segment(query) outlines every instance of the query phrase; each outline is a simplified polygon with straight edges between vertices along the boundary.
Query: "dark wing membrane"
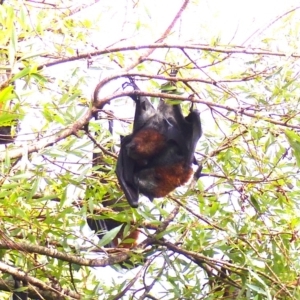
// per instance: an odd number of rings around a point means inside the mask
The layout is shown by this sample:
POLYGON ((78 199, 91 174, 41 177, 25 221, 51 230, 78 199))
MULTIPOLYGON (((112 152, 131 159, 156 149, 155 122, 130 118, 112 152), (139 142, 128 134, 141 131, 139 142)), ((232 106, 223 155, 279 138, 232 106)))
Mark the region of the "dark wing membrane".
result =
POLYGON ((195 161, 194 154, 197 143, 200 138, 202 134, 202 128, 201 124, 200 115, 198 111, 196 110, 192 110, 189 115, 185 118, 189 125, 189 131, 191 131, 190 140, 189 138, 188 145, 188 151, 186 157, 186 162, 190 164, 191 164, 195 161))
POLYGON ((128 135, 130 136, 123 137, 121 142, 121 146, 118 158, 116 167, 116 171, 117 177, 123 191, 124 191, 126 198, 131 206, 135 208, 138 207, 138 201, 139 195, 138 190, 134 182, 134 176, 135 162, 132 158, 128 156, 126 146, 132 139, 132 135, 128 135))

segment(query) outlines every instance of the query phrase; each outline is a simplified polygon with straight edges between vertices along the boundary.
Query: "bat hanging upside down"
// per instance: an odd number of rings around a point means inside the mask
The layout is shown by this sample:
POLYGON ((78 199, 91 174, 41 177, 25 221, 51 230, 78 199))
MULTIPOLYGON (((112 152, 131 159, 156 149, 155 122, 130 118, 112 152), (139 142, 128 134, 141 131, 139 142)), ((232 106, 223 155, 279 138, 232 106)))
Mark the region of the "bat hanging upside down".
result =
MULTIPOLYGON (((121 139, 121 146, 116 169, 117 177, 129 204, 134 208, 138 207, 139 192, 143 194, 151 200, 156 197, 161 197, 165 196, 177 187, 188 181, 192 174, 192 163, 197 163, 194 156, 195 148, 198 141, 202 134, 200 118, 199 113, 195 110, 190 111, 187 117, 184 117, 179 104, 175 105, 167 104, 161 98, 157 111, 146 97, 137 95, 134 92, 129 96, 135 101, 136 105, 133 128, 133 133, 121 139)), ((97 220, 92 218, 88 218, 88 223, 92 230, 95 230, 100 240, 104 236, 106 231, 110 231, 115 228, 121 225, 123 226, 116 237, 106 246, 111 247, 121 247, 130 248, 137 245, 140 234, 139 230, 134 229, 124 238, 124 225, 122 222, 111 219, 97 220)), ((123 86, 132 86, 134 90, 140 90, 131 78, 129 82, 125 83, 123 86)), ((170 91, 162 89, 162 93, 170 91)), ((122 264, 122 267, 126 268, 127 264, 122 264)), ((95 157, 94 162, 98 162, 95 157)))
MULTIPOLYGON (((136 105, 133 128, 133 133, 121 139, 121 146, 116 168, 116 173, 120 184, 130 205, 135 208, 138 207, 139 192, 152 200, 156 197, 164 197, 177 187, 182 185, 188 181, 193 173, 192 168, 192 163, 196 163, 194 155, 196 145, 202 134, 201 123, 199 114, 197 110, 191 110, 187 117, 183 116, 181 108, 179 104, 174 105, 168 104, 161 99, 157 109, 157 111, 146 97, 132 93, 130 97, 135 101, 136 105)), ((131 86, 136 90, 140 90, 131 78, 130 82, 125 83, 123 86, 131 86)))

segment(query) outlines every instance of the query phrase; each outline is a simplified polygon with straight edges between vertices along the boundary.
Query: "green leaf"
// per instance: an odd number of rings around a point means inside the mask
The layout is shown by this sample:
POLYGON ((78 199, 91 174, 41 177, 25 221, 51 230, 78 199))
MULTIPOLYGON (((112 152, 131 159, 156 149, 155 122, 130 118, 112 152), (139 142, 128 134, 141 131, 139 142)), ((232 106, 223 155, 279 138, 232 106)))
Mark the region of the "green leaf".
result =
POLYGON ((177 90, 176 84, 172 82, 167 82, 163 84, 162 84, 160 88, 163 93, 165 93, 172 92, 177 90))
POLYGON ((300 136, 293 131, 289 130, 286 130, 285 133, 287 139, 291 147, 292 147, 294 156, 295 156, 298 167, 300 167, 300 136))
POLYGON ((7 102, 7 101, 12 99, 13 86, 9 85, 11 86, 8 86, 4 88, 0 91, 0 103, 2 103, 7 102))
POLYGON ((122 227, 122 225, 121 225, 117 227, 116 227, 113 229, 104 234, 104 235, 99 242, 98 245, 100 247, 104 246, 111 242, 116 237, 120 231, 122 227))
POLYGON ((11 81, 12 81, 12 82, 16 80, 24 77, 27 76, 30 72, 32 68, 30 67, 26 67, 23 69, 13 77, 11 81))

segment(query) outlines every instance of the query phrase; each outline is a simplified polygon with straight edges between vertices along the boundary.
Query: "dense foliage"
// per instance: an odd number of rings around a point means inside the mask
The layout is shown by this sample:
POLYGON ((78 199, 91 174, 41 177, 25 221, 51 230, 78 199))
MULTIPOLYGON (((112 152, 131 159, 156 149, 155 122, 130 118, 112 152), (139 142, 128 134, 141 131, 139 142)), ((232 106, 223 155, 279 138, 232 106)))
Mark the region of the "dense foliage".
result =
POLYGON ((152 1, 85 1, 83 5, 73 1, 22 1, 6 0, 0 7, 0 103, 2 112, 0 118, 0 134, 10 132, 17 137, 5 145, 0 135, 0 192, 1 238, 0 243, 1 299, 10 299, 14 286, 13 276, 28 283, 29 297, 36 299, 299 299, 299 218, 300 200, 299 168, 300 164, 299 85, 299 11, 295 8, 269 19, 265 25, 244 37, 243 41, 227 40, 209 31, 216 20, 210 24, 189 22, 198 12, 205 15, 206 1, 166 1, 169 6, 153 8, 152 1), (126 204, 114 172, 121 136, 130 133, 134 105, 121 86, 130 75, 155 104, 159 97, 159 86, 169 78, 169 70, 175 66, 179 69, 177 86, 181 93, 167 96, 183 103, 183 109, 186 114, 191 104, 201 112, 204 133, 198 144, 196 156, 203 169, 204 176, 177 190, 164 199, 157 199, 152 203, 143 198, 139 209, 131 209, 126 204), (116 231, 106 233, 105 240, 99 241, 87 225, 87 217, 116 219, 127 224, 125 233, 131 226, 142 229, 145 240, 133 249, 102 248, 116 235, 116 231), (92 164, 93 152, 99 153, 97 163, 92 164), (113 121, 113 135, 108 130, 108 122, 113 121), (102 207, 103 201, 110 201, 111 207, 102 207), (93 118, 99 111, 100 121, 93 118), (162 12, 169 9, 165 20, 162 12))

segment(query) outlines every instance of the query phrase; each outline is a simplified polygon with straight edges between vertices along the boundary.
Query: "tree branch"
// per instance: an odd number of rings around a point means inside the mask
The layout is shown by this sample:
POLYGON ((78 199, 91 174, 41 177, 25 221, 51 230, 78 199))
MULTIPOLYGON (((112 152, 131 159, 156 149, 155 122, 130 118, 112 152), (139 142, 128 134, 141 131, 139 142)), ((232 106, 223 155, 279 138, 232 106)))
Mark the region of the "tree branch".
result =
POLYGON ((111 48, 108 48, 78 55, 58 60, 43 64, 38 66, 38 70, 48 67, 69 62, 78 60, 85 59, 95 56, 99 56, 105 54, 110 54, 119 52, 132 51, 136 51, 149 48, 152 49, 184 49, 199 50, 213 52, 228 54, 249 55, 274 56, 283 57, 300 58, 300 53, 290 53, 271 51, 265 50, 258 48, 249 49, 249 47, 237 46, 219 46, 215 47, 198 44, 178 44, 159 43, 155 44, 150 44, 134 45, 111 48))
POLYGON ((7 264, 1 261, 0 262, 0 270, 1 272, 10 274, 19 279, 23 281, 25 281, 34 286, 38 287, 38 288, 55 294, 57 296, 62 297, 64 298, 56 298, 55 296, 55 299, 65 299, 65 295, 71 298, 72 299, 80 299, 80 295, 70 290, 68 290, 56 287, 55 288, 48 284, 34 277, 27 274, 26 272, 18 270, 18 269, 7 264))
MULTIPOLYGON (((21 251, 29 253, 34 253, 44 255, 62 260, 70 263, 74 263, 82 266, 99 267, 103 267, 123 262, 130 257, 131 251, 125 249, 115 254, 111 254, 105 257, 97 259, 90 259, 59 251, 54 248, 49 248, 37 245, 30 244, 25 242, 15 242, 5 238, 6 239, 1 239, 0 244, 0 249, 9 249, 21 251)), ((9 271, 8 273, 15 275, 9 271)))

